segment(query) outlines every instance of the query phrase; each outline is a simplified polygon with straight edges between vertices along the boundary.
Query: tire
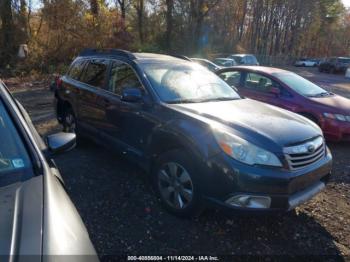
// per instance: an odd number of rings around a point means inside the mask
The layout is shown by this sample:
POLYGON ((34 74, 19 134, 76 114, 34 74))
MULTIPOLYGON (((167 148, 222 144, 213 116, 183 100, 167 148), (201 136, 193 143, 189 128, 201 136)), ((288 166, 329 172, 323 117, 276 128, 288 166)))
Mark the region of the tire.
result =
POLYGON ((334 67, 331 67, 329 71, 330 74, 335 74, 336 72, 334 67))
POLYGON ((62 120, 63 132, 70 133, 75 133, 76 135, 77 144, 79 145, 85 143, 86 141, 86 139, 82 136, 77 127, 77 121, 74 113, 71 107, 65 109, 64 114, 62 120))
POLYGON ((202 209, 201 201, 202 197, 199 180, 197 177, 198 168, 196 166, 196 161, 189 153, 184 150, 173 150, 162 154, 158 159, 152 173, 153 184, 157 194, 164 208, 171 213, 180 217, 191 217, 199 215, 201 213, 202 209))

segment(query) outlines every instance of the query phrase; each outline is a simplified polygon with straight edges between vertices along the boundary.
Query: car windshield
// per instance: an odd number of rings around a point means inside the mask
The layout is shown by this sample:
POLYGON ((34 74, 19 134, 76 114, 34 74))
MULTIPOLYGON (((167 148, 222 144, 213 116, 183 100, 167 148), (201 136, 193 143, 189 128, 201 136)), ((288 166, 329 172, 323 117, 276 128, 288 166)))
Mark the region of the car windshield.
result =
POLYGON ((18 133, 1 100, 0 101, 0 187, 2 187, 16 182, 25 180, 33 175, 30 158, 26 150, 21 138, 18 133))
POLYGON ((222 66, 227 65, 227 64, 229 61, 230 60, 220 59, 215 59, 214 63, 215 62, 217 64, 222 66))
POLYGON ((235 63, 241 64, 243 59, 243 57, 239 56, 231 56, 230 58, 235 60, 237 62, 235 63))
POLYGON ((282 82, 289 86, 291 88, 298 93, 305 96, 312 97, 330 95, 330 93, 315 84, 304 78, 294 73, 290 72, 286 73, 278 73, 272 74, 276 77, 282 82))
POLYGON ((228 85, 216 75, 213 73, 209 72, 199 65, 188 63, 149 63, 140 65, 141 66, 161 100, 167 103, 193 103, 215 101, 233 100, 240 99, 240 96, 228 85))

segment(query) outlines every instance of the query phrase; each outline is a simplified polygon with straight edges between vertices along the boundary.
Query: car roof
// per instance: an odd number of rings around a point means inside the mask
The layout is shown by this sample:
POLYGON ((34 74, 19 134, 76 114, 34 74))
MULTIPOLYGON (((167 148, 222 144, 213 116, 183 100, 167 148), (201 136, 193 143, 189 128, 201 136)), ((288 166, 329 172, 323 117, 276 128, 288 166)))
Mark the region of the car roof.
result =
POLYGON ((287 73, 291 72, 283 69, 271 67, 261 66, 235 66, 228 68, 222 70, 225 71, 229 71, 229 69, 247 70, 249 71, 256 72, 264 73, 268 74, 279 73, 287 73))
POLYGON ((210 60, 202 58, 190 58, 192 60, 201 61, 212 62, 210 60))
POLYGON ((214 60, 221 60, 230 61, 234 61, 234 59, 228 58, 217 58, 214 60))
POLYGON ((180 55, 173 55, 175 56, 170 55, 150 53, 137 52, 135 53, 119 49, 88 49, 90 48, 84 50, 79 54, 79 58, 111 58, 116 57, 114 58, 122 57, 133 61, 142 62, 152 62, 160 61, 158 62, 170 61, 175 62, 186 61, 190 61, 190 59, 184 56, 180 55))
POLYGON ((255 56, 252 54, 233 54, 230 56, 237 56, 241 57, 248 56, 255 56))

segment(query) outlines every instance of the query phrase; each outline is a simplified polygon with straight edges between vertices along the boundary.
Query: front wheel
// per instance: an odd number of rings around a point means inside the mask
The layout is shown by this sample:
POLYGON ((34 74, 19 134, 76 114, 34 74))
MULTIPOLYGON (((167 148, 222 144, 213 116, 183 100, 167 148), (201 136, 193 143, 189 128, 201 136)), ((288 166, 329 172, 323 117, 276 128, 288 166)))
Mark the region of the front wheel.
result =
POLYGON ((157 193, 164 207, 170 212, 178 216, 187 217, 198 215, 201 210, 201 197, 200 186, 198 182, 197 175, 198 170, 192 156, 183 150, 174 150, 164 153, 158 160, 156 166, 153 172, 154 185, 157 193))

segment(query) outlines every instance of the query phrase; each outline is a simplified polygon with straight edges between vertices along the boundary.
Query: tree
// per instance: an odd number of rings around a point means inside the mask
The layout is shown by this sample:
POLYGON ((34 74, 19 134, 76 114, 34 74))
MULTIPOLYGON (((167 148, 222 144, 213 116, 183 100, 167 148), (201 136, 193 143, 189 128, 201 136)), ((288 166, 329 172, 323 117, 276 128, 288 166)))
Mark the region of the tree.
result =
POLYGON ((172 44, 171 43, 173 31, 173 14, 174 4, 174 0, 166 0, 166 37, 165 35, 166 48, 169 50, 167 51, 171 51, 172 44))
POLYGON ((0 15, 2 27, 1 29, 2 41, 1 45, 2 47, 2 53, 1 55, 3 64, 7 64, 10 60, 15 51, 14 40, 13 42, 14 37, 13 35, 14 27, 13 16, 11 4, 12 4, 11 0, 3 0, 1 1, 0 2, 0 15))
POLYGON ((134 1, 133 5, 136 11, 137 16, 137 20, 139 39, 141 43, 141 45, 144 41, 144 15, 145 9, 144 11, 145 5, 144 0, 134 0, 134 1))

